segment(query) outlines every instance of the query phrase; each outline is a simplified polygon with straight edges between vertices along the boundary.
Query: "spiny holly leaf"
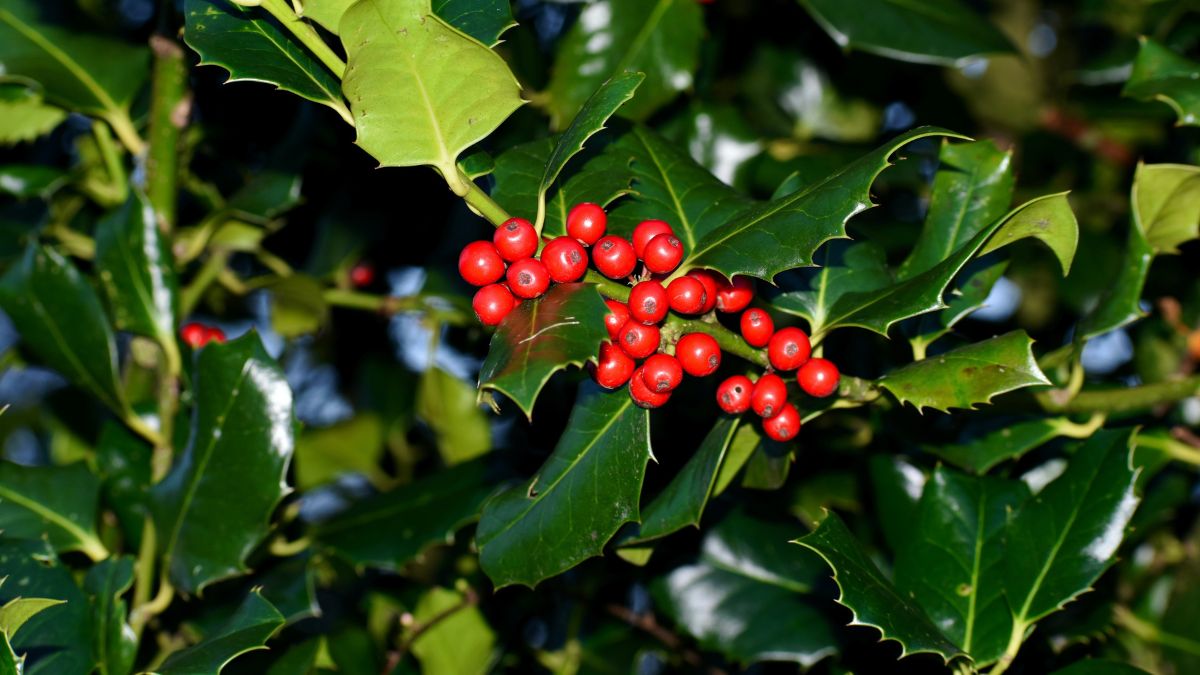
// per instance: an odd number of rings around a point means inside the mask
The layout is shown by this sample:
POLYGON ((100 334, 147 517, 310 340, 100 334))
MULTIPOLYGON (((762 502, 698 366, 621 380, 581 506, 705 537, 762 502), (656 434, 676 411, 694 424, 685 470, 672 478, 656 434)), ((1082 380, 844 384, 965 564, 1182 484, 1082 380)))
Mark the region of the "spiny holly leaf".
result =
POLYGON ((506 395, 530 418, 538 393, 554 373, 571 365, 582 366, 587 360, 595 360, 599 343, 608 338, 604 323, 607 307, 594 286, 589 284, 557 284, 539 299, 523 302, 506 317, 494 335, 480 373, 480 390, 494 389, 506 395))
POLYGON ((97 294, 71 262, 52 249, 31 243, 20 261, 13 265, 0 283, 0 306, 13 322, 24 343, 46 364, 90 392, 115 411, 122 412, 127 408, 122 389, 118 382, 115 339, 97 294))
POLYGON ((518 584, 531 586, 602 553, 604 545, 624 523, 639 519, 638 501, 647 464, 651 455, 648 412, 636 406, 625 391, 605 392, 589 382, 584 384, 559 444, 536 475, 525 483, 500 494, 486 504, 476 535, 481 566, 497 587, 518 584))
POLYGON ((537 193, 538 197, 536 224, 540 231, 545 216, 546 194, 570 159, 580 152, 589 138, 605 128, 605 123, 623 105, 630 100, 645 77, 642 72, 624 72, 604 82, 596 92, 587 100, 568 128, 558 137, 557 142, 546 163, 537 193))
POLYGON ((131 672, 137 652, 138 639, 126 620, 127 614, 127 604, 121 597, 132 585, 134 577, 134 562, 132 557, 114 557, 103 561, 89 569, 82 586, 89 597, 95 628, 92 643, 94 658, 102 675, 122 675, 131 672))
POLYGON ((954 444, 931 446, 926 450, 950 463, 977 474, 984 474, 1002 462, 1019 458, 1031 450, 1061 436, 1082 437, 1096 430, 1093 424, 1076 424, 1066 417, 1038 418, 1009 424, 973 439, 954 444))
POLYGON ((660 219, 669 223, 683 244, 685 253, 691 252, 701 239, 755 203, 723 183, 676 145, 668 142, 648 128, 639 125, 633 127, 605 150, 605 154, 614 157, 632 168, 634 180, 634 196, 619 203, 610 216, 609 228, 612 232, 629 237, 638 222, 648 219, 660 219))
POLYGON ((915 600, 947 637, 972 658, 978 667, 992 663, 1003 654, 1012 633, 1012 618, 1004 596, 1003 568, 1006 552, 1003 539, 1010 512, 1029 496, 1029 489, 1021 481, 964 475, 939 466, 927 483, 920 503, 915 537, 907 541, 898 551, 894 577, 897 590, 915 600))
POLYGON ((751 518, 739 511, 722 520, 705 538, 699 562, 679 567, 652 583, 651 590, 662 610, 707 649, 718 651, 737 663, 747 664, 759 661, 791 661, 807 668, 838 650, 831 619, 819 609, 820 601, 807 596, 826 573, 821 560, 786 543, 796 534, 796 528, 751 518))
POLYGON ((63 566, 43 542, 11 540, 0 540, 0 570, 10 580, 0 587, 0 605, 6 605, 17 597, 46 599, 58 602, 28 617, 21 629, 9 635, 13 650, 26 658, 23 675, 61 675, 65 673, 91 673, 94 666, 89 641, 94 631, 86 597, 77 585, 70 569, 63 566))
MULTIPOLYGON (((509 0, 433 0, 431 4, 432 11, 448 23, 464 33, 489 46, 497 44, 501 35, 509 28, 515 25, 509 0)), ((302 17, 315 21, 334 34, 338 34, 341 17, 356 0, 305 0, 302 9, 302 17)))
POLYGON ((1030 386, 1051 384, 1039 368, 1032 353, 1032 341, 1024 331, 1014 331, 1004 335, 955 349, 911 364, 891 372, 878 382, 879 386, 888 390, 900 401, 910 403, 920 411, 926 407, 945 412, 953 407, 971 409, 977 404, 990 402, 995 395, 1030 386))
MULTIPOLYGON (((590 202, 606 206, 619 197, 629 192, 633 176, 628 160, 609 153, 596 154, 586 151, 566 180, 556 182, 548 191, 548 202, 543 225, 543 235, 560 236, 565 234, 565 221, 571 207, 581 202, 590 202)), ((496 158, 493 174, 496 184, 490 196, 505 208, 508 213, 532 220, 536 218, 540 180, 543 171, 556 144, 554 137, 514 146, 496 158)))
POLYGON ((882 248, 871 242, 853 242, 840 240, 831 242, 820 249, 813 260, 819 267, 801 272, 807 285, 806 290, 794 291, 780 295, 771 303, 778 309, 807 319, 812 334, 822 334, 825 330, 830 313, 836 302, 845 294, 875 291, 892 283, 892 276, 887 268, 886 255, 882 248))
POLYGON ((1138 502, 1135 487, 1138 471, 1132 467, 1131 454, 1133 431, 1099 431, 1076 451, 1063 473, 1022 506, 1010 522, 1006 543, 1005 591, 1016 622, 1025 627, 1057 610, 1090 588, 1092 583, 1111 565, 1138 502))
POLYGON ((194 409, 189 443, 165 478, 151 489, 151 509, 159 536, 160 549, 167 558, 170 577, 175 587, 193 594, 215 581, 244 572, 243 561, 266 533, 269 518, 277 503, 289 490, 284 479, 294 446, 294 426, 291 391, 278 364, 267 354, 256 332, 224 344, 211 343, 198 353, 193 391, 194 409))
POLYGON ((728 222, 704 235, 690 251, 678 274, 687 269, 698 267, 711 268, 727 276, 744 275, 770 280, 782 271, 811 265, 815 251, 826 241, 845 237, 845 223, 853 216, 871 206, 868 191, 877 176, 889 165, 888 158, 899 148, 917 139, 933 136, 962 137, 947 131, 930 127, 923 127, 903 134, 824 179, 790 195, 749 207, 728 222))
POLYGON ((549 109, 555 128, 563 128, 572 121, 585 102, 603 81, 627 71, 646 72, 646 80, 637 98, 625 107, 624 114, 632 119, 643 119, 692 85, 693 75, 698 64, 699 49, 704 29, 702 11, 693 0, 598 0, 587 5, 560 43, 547 92, 549 109))
POLYGON ((487 468, 481 459, 441 471, 421 480, 357 502, 347 510, 315 527, 313 533, 314 540, 357 565, 376 567, 397 571, 433 544, 453 542, 456 531, 478 519, 483 502, 496 490, 497 483, 489 478, 487 468), (390 532, 388 536, 379 536, 382 531, 390 532))
POLYGON ((944 294, 945 309, 921 315, 903 324, 901 328, 913 348, 914 352, 922 358, 931 344, 947 334, 963 319, 985 306, 993 288, 1008 267, 1008 260, 976 260, 964 267, 953 283, 955 287, 948 294, 944 294))
POLYGON ((1167 104, 1176 112, 1179 126, 1191 126, 1200 125, 1200 83, 1194 77, 1200 69, 1200 63, 1179 55, 1164 45, 1150 38, 1141 37, 1139 50, 1129 77, 1122 91, 1123 95, 1143 100, 1157 100, 1167 104))
POLYGON ((341 19, 340 30, 348 64, 343 80, 343 91, 351 104, 359 145, 386 166, 431 165, 456 182, 456 159, 463 150, 487 136, 521 105, 520 86, 501 57, 489 48, 453 28, 431 12, 430 0, 361 0, 350 7, 341 19))
POLYGON ((98 33, 81 25, 79 8, 63 0, 6 0, 0 8, 0 59, 5 77, 28 78, 41 86, 47 101, 72 110, 109 119, 126 118, 129 105, 141 87, 148 69, 149 51, 144 44, 133 44, 98 33))
POLYGON ((832 0, 800 0, 800 2, 838 45, 846 49, 858 49, 902 61, 953 66, 960 65, 972 57, 988 54, 1015 52, 1012 44, 998 29, 960 0, 923 0, 919 3, 900 0, 859 0, 849 3, 832 0))
POLYGON ((200 643, 173 654, 155 671, 156 675, 218 675, 225 666, 239 655, 251 651, 265 648, 264 644, 284 623, 284 617, 256 591, 252 591, 228 621, 210 635, 206 635, 200 643))
MULTIPOLYGON (((8 601, 0 607, 0 634, 14 635, 28 620, 40 612, 51 607, 61 604, 65 601, 55 599, 26 597, 18 597, 8 601)), ((0 584, 8 578, 1 577, 0 584)))
POLYGON ((216 65, 230 72, 229 82, 250 81, 272 84, 280 89, 332 108, 349 121, 349 115, 342 97, 339 79, 321 63, 287 30, 264 9, 239 6, 229 0, 184 0, 185 25, 184 38, 186 43, 201 56, 201 65, 216 65))
POLYGON ((732 440, 737 427, 737 417, 722 416, 706 436, 693 456, 674 478, 642 511, 641 523, 629 539, 621 542, 622 546, 637 544, 664 537, 690 526, 699 527, 701 517, 715 486, 715 482, 727 448, 732 440))
POLYGON ((933 653, 941 656, 946 662, 963 655, 962 651, 945 636, 915 602, 901 595, 872 562, 868 554, 836 513, 829 513, 814 532, 794 542, 814 551, 823 558, 833 572, 833 577, 840 590, 839 603, 850 609, 854 616, 850 625, 868 626, 880 630, 883 640, 896 640, 901 646, 901 657, 918 653, 933 653))
POLYGON ((0 146, 9 145, 33 140, 47 133, 56 127, 66 118, 67 112, 61 108, 45 103, 40 91, 22 84, 12 83, 0 83, 0 146))
POLYGON ((96 262, 101 280, 108 296, 116 327, 155 339, 168 351, 175 351, 175 326, 179 311, 178 287, 173 257, 166 239, 162 236, 152 206, 138 190, 133 190, 130 198, 122 207, 100 221, 96 234, 96 262))
POLYGON ((100 560, 108 556, 108 551, 99 539, 95 527, 100 486, 99 481, 83 462, 65 466, 27 467, 0 460, 0 532, 7 537, 27 539, 46 539, 56 551, 81 551, 94 560, 100 560))

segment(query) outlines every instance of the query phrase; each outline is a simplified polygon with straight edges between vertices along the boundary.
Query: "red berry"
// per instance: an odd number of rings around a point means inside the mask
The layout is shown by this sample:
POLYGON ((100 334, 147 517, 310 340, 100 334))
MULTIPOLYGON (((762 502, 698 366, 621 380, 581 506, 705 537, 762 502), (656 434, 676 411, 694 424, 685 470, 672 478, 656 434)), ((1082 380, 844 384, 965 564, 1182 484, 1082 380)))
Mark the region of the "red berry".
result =
POLYGON ((498 252, 503 259, 509 262, 514 262, 524 258, 532 257, 536 253, 539 241, 537 233, 532 224, 526 219, 513 217, 506 221, 494 231, 493 242, 498 252))
POLYGON ((639 259, 643 259, 645 250, 647 245, 651 239, 660 234, 674 234, 673 230, 669 224, 660 220, 646 220, 638 224, 633 231, 632 240, 633 246, 639 259))
POLYGON ((375 278, 375 268, 369 263, 361 261, 353 266, 349 273, 349 277, 352 284, 358 288, 363 288, 371 285, 375 278))
POLYGON ((668 301, 671 309, 682 314, 697 314, 701 312, 707 301, 706 291, 701 281, 689 276, 684 276, 671 281, 667 288, 668 301))
POLYGON ((458 265, 459 272, 463 279, 474 286, 483 286, 496 282, 505 275, 505 264, 496 248, 491 242, 483 241, 476 241, 465 246, 460 254, 458 265))
POLYGON ((595 380, 599 385, 607 389, 614 389, 623 385, 629 380, 636 366, 635 362, 616 345, 610 342, 603 342, 600 346, 599 358, 592 372, 595 380))
POLYGON ((768 419, 764 419, 762 423, 763 429, 769 438, 779 442, 786 442, 792 440, 799 433, 801 425, 801 417, 795 406, 790 403, 785 403, 778 414, 768 419))
POLYGON ((663 233, 655 236, 646 245, 642 259, 647 269, 654 273, 664 274, 672 272, 682 260, 684 253, 683 246, 679 239, 672 234, 663 233))
POLYGON ((595 203, 579 203, 568 212, 566 228, 569 236, 586 245, 593 245, 605 234, 607 217, 604 209, 595 203))
POLYGON ((769 418, 779 414, 787 400, 787 394, 786 385, 781 377, 773 373, 765 374, 755 383, 751 398, 751 406, 755 413, 765 418, 769 418))
POLYGON ((541 261, 545 265, 551 279, 558 283, 566 283, 578 281, 585 274, 588 264, 588 259, 585 249, 575 240, 570 237, 562 236, 554 239, 547 243, 542 252, 541 261))
POLYGON ((800 367, 798 374, 798 382, 801 388, 808 394, 815 397, 827 397, 837 390, 840 378, 839 370, 831 361, 819 357, 811 359, 800 367))
POLYGON ((216 342, 222 344, 226 342, 226 336, 220 328, 214 327, 207 327, 204 343, 205 345, 209 342, 216 342))
POLYGON ((638 283, 631 289, 628 305, 630 315, 636 320, 649 324, 657 324, 666 316, 668 309, 668 299, 666 290, 658 280, 647 280, 638 283))
POLYGON ((472 303, 475 314, 481 323, 488 326, 495 326, 502 322, 516 304, 511 292, 502 284, 490 284, 479 289, 475 294, 472 303))
POLYGON ((602 238, 593 246, 592 251, 593 262, 598 270, 607 277, 613 279, 621 279, 630 275, 636 266, 637 258, 632 245, 626 240, 613 234, 602 238))
POLYGON ((754 347, 759 348, 766 346, 774 333, 774 324, 769 314, 761 309, 752 308, 745 311, 741 316, 740 325, 741 334, 747 343, 754 347))
POLYGON ((718 310, 727 313, 739 312, 747 307, 753 298, 754 290, 753 282, 749 277, 733 277, 731 283, 722 285, 717 294, 717 301, 716 305, 718 310))
POLYGON ((644 365, 636 369, 629 381, 629 389, 631 397, 639 407, 650 409, 659 407, 667 402, 671 396, 671 392, 655 392, 646 383, 644 377, 644 365))
POLYGON ((629 319, 630 315, 628 308, 625 304, 615 300, 607 299, 605 301, 610 313, 605 315, 605 322, 606 328, 611 339, 617 339, 621 329, 629 319))
POLYGON ((740 414, 749 409, 755 385, 747 377, 740 375, 735 375, 726 379, 717 389, 717 401, 720 408, 728 414, 740 414))
POLYGON ((771 364, 776 370, 785 371, 795 370, 808 361, 811 354, 811 346, 809 338, 805 332, 795 327, 786 327, 774 333, 771 337, 768 344, 768 357, 771 364))
POLYGON ((699 377, 706 376, 716 371, 721 361, 721 351, 715 339, 706 333, 690 333, 681 337, 677 343, 675 353, 684 371, 691 375, 699 377))
POLYGON ((545 293, 549 286, 550 280, 549 273, 541 261, 531 258, 526 258, 515 262, 510 265, 507 274, 507 282, 512 293, 518 297, 528 299, 535 298, 545 293))
POLYGON ((180 332, 181 339, 189 346, 194 349, 199 348, 205 341, 207 330, 205 326, 201 324, 192 322, 194 323, 188 323, 181 327, 180 332))
POLYGON ((682 368, 679 362, 675 357, 660 353, 651 356, 645 361, 642 367, 643 375, 646 385, 654 392, 669 392, 673 390, 681 383, 683 374, 682 368))
POLYGON ((632 319, 625 323, 620 332, 618 338, 621 349, 632 358, 639 359, 645 358, 657 351, 661 338, 659 329, 655 326, 647 325, 632 319))
POLYGON ((712 310, 716 306, 718 291, 721 284, 716 274, 708 270, 693 270, 687 273, 687 276, 698 280, 704 286, 706 298, 704 305, 701 309, 699 313, 706 313, 712 310))

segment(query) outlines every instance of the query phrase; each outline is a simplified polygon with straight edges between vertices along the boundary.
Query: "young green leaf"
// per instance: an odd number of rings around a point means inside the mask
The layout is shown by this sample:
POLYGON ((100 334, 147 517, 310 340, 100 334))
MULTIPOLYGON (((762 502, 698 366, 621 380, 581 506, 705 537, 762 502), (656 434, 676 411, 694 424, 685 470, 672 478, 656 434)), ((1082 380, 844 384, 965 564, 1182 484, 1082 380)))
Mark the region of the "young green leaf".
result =
POLYGON ((94 395, 115 412, 125 412, 127 405, 117 375, 115 338, 97 294, 71 262, 51 248, 31 244, 21 259, 12 266, 0 283, 0 306, 9 316, 26 345, 45 363, 94 395))
POLYGON ((67 112, 59 107, 44 103, 41 91, 18 83, 0 83, 0 146, 10 145, 33 140, 51 131, 66 118, 67 112))
POLYGON ((582 151, 587 140, 605 128, 605 122, 633 97, 636 90, 645 78, 644 73, 632 72, 623 72, 604 82, 596 92, 586 101, 576 117, 560 136, 546 163, 538 190, 538 206, 535 224, 540 231, 545 217, 546 193, 572 157, 582 151))
POLYGON ((165 478, 151 489, 151 510, 159 536, 159 548, 168 559, 169 575, 176 588, 193 594, 212 582, 244 572, 244 560, 266 533, 270 515, 281 498, 289 491, 284 478, 294 447, 294 424, 291 392, 280 368, 266 352, 257 334, 251 333, 225 344, 210 344, 198 353, 193 398, 195 405, 189 442, 165 478))
POLYGON ((839 603, 850 609, 853 614, 851 625, 873 627, 880 631, 884 640, 894 640, 901 645, 901 658, 910 654, 925 653, 937 654, 947 662, 965 654, 943 634, 918 605, 898 592, 873 563, 868 554, 836 513, 829 513, 816 530, 794 542, 814 551, 823 558, 833 572, 833 577, 840 590, 839 603))
POLYGON ((704 29, 702 11, 693 0, 598 0, 587 5, 560 43, 547 92, 549 110, 554 127, 560 129, 571 122, 589 97, 608 79, 629 71, 640 71, 647 74, 638 98, 625 107, 624 114, 633 119, 644 119, 692 85, 704 29))
POLYGON ((1122 91, 1123 95, 1142 100, 1158 100, 1170 106, 1178 117, 1178 124, 1182 126, 1200 125, 1200 83, 1195 78, 1196 71, 1200 71, 1200 63, 1179 55, 1164 45, 1150 38, 1141 37, 1140 47, 1128 79, 1122 91))
POLYGON ((557 284, 542 297, 521 303, 503 321, 492 338, 487 357, 481 367, 479 385, 481 390, 496 390, 507 396, 530 418, 538 394, 553 374, 571 365, 582 367, 587 360, 595 360, 599 344, 608 338, 603 318, 609 310, 592 284, 557 284))
POLYGON ((927 407, 944 412, 953 407, 971 409, 978 404, 990 402, 994 396, 1025 387, 1051 384, 1038 366, 1032 352, 1032 340, 1022 331, 1014 331, 1004 335, 961 347, 911 364, 891 372, 878 381, 879 386, 889 391, 900 401, 910 403, 919 411, 927 407))
POLYGON ((1010 522, 1006 539, 1005 591, 1014 617, 1014 640, 1023 637, 1023 629, 1063 606, 1091 588, 1091 584, 1112 564, 1138 502, 1134 487, 1138 472, 1131 464, 1132 430, 1099 431, 1076 451, 1063 473, 1022 506, 1010 522))
POLYGON ((100 560, 108 556, 108 551, 99 539, 95 529, 100 483, 84 462, 63 466, 28 467, 0 460, 0 530, 7 537, 35 540, 45 538, 56 551, 81 551, 94 560, 100 560))
POLYGON ((845 224, 850 218, 871 206, 869 190, 876 177, 889 165, 889 157, 899 148, 918 139, 933 136, 962 137, 942 129, 923 127, 900 135, 883 146, 840 169, 824 179, 785 197, 751 206, 727 222, 707 233, 690 249, 677 275, 690 268, 701 267, 713 269, 727 276, 746 275, 771 281, 781 271, 812 265, 814 252, 826 241, 845 237, 845 224))
POLYGON ((416 413, 432 430, 437 449, 446 465, 451 466, 484 455, 493 448, 488 416, 479 406, 477 392, 473 385, 448 373, 439 367, 434 366, 427 369, 421 376, 416 395, 416 413))
POLYGON ((214 65, 226 69, 230 75, 228 82, 250 81, 267 83, 311 101, 330 107, 349 122, 349 113, 343 100, 337 75, 331 72, 273 17, 263 9, 242 6, 227 0, 184 0, 185 27, 184 38, 187 44, 201 56, 200 65, 214 65))
POLYGON ((1015 49, 1005 35, 961 0, 925 0, 913 3, 900 0, 861 0, 852 4, 835 0, 800 0, 800 2, 840 47, 860 50, 903 61, 951 66, 959 66, 974 57, 990 54, 1014 53, 1015 49))
POLYGON ((17 597, 0 606, 0 633, 9 635, 13 635, 33 616, 46 609, 65 603, 62 600, 43 598, 17 597))
POLYGON ((155 675, 218 675, 227 664, 243 653, 264 648, 264 644, 284 623, 284 617, 257 592, 251 592, 232 616, 226 622, 197 644, 173 654, 155 671, 155 675))
POLYGON ((59 675, 65 673, 90 673, 94 666, 90 641, 94 631, 86 597, 75 582, 71 570, 61 564, 44 542, 0 539, 0 569, 9 580, 0 587, 0 607, 19 597, 58 601, 55 605, 45 607, 25 620, 19 630, 8 634, 13 651, 26 659, 23 675, 59 675))
POLYGON ((586 382, 555 450, 533 478, 494 497, 485 507, 476 534, 481 566, 497 587, 518 584, 533 586, 603 552, 604 545, 624 523, 639 520, 638 502, 645 472, 651 454, 648 411, 638 408, 624 391, 606 392, 586 382))
POLYGON ((429 626, 411 643, 412 652, 421 665, 421 673, 431 675, 452 675, 489 672, 497 637, 481 612, 463 593, 435 586, 418 599, 413 615, 418 624, 429 626))
POLYGON ((95 628, 92 643, 97 670, 102 675, 125 675, 131 672, 137 652, 138 639, 127 622, 127 604, 120 596, 133 585, 134 561, 129 557, 114 557, 103 561, 90 569, 85 577, 83 587, 89 598, 95 628))
POLYGON ((926 485, 920 505, 914 537, 901 546, 897 555, 894 578, 897 590, 903 595, 913 598, 947 637, 972 658, 977 666, 989 665, 1003 654, 1012 630, 1012 617, 1005 601, 1003 572, 1006 555, 1003 539, 1010 512, 1029 496, 1029 489, 1021 481, 984 477, 971 477, 939 466, 926 485))
POLYGON ((456 161, 462 151, 490 134, 521 104, 520 86, 502 58, 488 47, 458 31, 433 14, 429 0, 361 0, 350 7, 341 19, 340 32, 347 55, 347 66, 342 89, 351 104, 359 145, 386 166, 433 165, 453 184, 458 184, 456 161))

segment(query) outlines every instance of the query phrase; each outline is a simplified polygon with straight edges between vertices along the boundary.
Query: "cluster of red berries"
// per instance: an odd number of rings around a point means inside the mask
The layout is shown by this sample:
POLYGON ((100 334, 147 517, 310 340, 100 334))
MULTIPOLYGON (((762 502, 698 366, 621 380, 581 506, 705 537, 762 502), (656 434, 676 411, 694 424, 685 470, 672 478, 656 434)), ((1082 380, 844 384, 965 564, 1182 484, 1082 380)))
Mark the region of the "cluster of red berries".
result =
POLYGON ((201 323, 197 322, 190 322, 181 327, 180 332, 180 336, 184 342, 193 349, 198 349, 211 342, 223 343, 227 340, 224 332, 219 328, 201 323))

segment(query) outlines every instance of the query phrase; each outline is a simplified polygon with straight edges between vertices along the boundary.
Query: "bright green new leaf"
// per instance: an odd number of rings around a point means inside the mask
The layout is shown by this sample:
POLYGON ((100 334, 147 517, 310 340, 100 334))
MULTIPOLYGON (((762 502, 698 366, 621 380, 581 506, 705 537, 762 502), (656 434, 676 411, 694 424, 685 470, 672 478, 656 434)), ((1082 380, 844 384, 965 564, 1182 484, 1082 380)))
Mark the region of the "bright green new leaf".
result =
POLYGON ((1200 69, 1200 63, 1179 55, 1164 45, 1150 38, 1141 37, 1140 47, 1127 82, 1122 91, 1123 95, 1143 100, 1158 100, 1170 106, 1176 114, 1180 126, 1200 126, 1200 82, 1195 78, 1200 69))
POLYGON ((46 539, 57 552, 81 551, 94 560, 104 559, 109 553, 98 537, 95 527, 100 486, 99 481, 83 462, 65 466, 28 467, 0 460, 0 530, 4 536, 25 539, 46 539))
POLYGON ((297 439, 294 464, 296 488, 300 490, 309 490, 331 482, 345 474, 358 472, 374 482, 383 478, 383 473, 378 464, 384 451, 385 431, 382 421, 377 415, 367 412, 327 427, 305 429, 297 439))
POLYGON ((10 145, 33 140, 51 131, 66 118, 67 112, 59 107, 44 103, 41 91, 18 83, 0 83, 0 146, 10 145))
MULTIPOLYGON (((1144 235, 1154 254, 1169 253, 1178 253, 1178 245, 1200 237, 1200 167, 1176 164, 1160 164, 1150 165, 1140 164, 1135 174, 1131 200, 1135 225, 1144 235)), ((1200 73, 1200 63, 1196 70, 1200 73)))
POLYGON ((473 459, 489 452, 493 448, 488 416, 479 406, 475 387, 435 366, 423 373, 417 389, 416 413, 434 433, 438 451, 445 463, 450 466, 473 459))
POLYGON ((648 412, 636 406, 625 391, 607 392, 589 383, 583 385, 563 436, 540 470, 528 481, 494 497, 486 505, 476 534, 481 566, 497 587, 518 584, 532 586, 601 553, 606 543, 624 523, 639 520, 638 501, 648 461, 651 455, 648 412))
POLYGON ((271 304, 271 327, 284 338, 292 338, 317 332, 329 321, 330 308, 324 297, 324 284, 312 276, 297 273, 277 279, 267 287, 270 292, 271 304))
POLYGON ((265 648, 264 644, 284 623, 284 618, 274 607, 257 592, 251 592, 232 616, 223 624, 197 644, 173 654, 155 671, 155 675, 218 675, 225 666, 238 656, 249 651, 265 648))
POLYGON ((340 31, 348 59, 342 89, 351 106, 359 145, 385 166, 434 165, 451 183, 458 184, 456 161, 462 151, 490 134, 521 105, 520 86, 501 57, 483 44, 457 30, 432 13, 429 0, 359 0, 341 18, 340 31))
POLYGON ((461 593, 440 587, 434 587, 421 596, 413 613, 415 621, 431 626, 413 641, 411 648, 421 667, 422 675, 484 675, 490 671, 496 639, 496 635, 477 606, 465 605, 468 601, 461 593))
MULTIPOLYGON (((64 603, 64 600, 26 597, 17 597, 0 606, 0 634, 14 635, 33 616, 46 609, 64 603)), ((2 577, 0 581, 1 584, 8 577, 2 577)))

